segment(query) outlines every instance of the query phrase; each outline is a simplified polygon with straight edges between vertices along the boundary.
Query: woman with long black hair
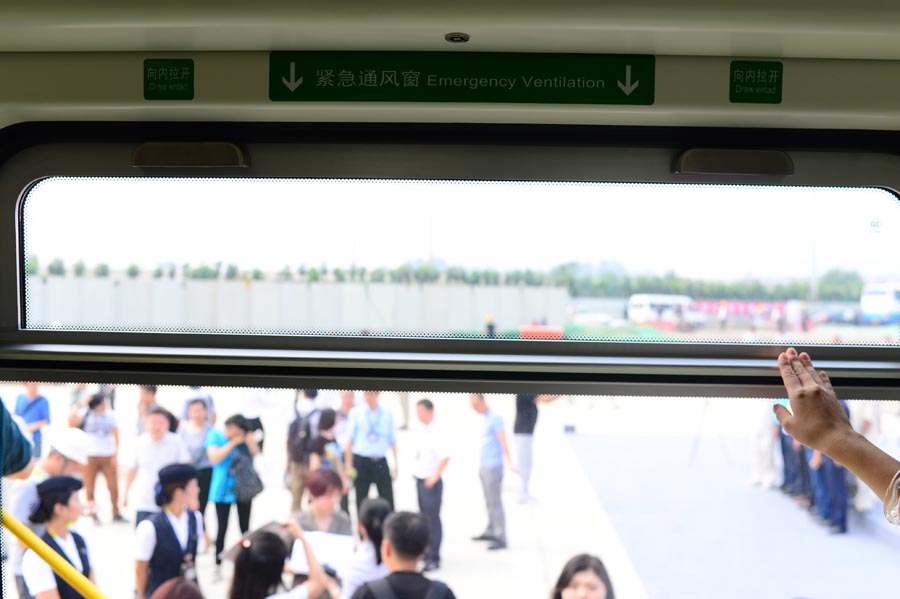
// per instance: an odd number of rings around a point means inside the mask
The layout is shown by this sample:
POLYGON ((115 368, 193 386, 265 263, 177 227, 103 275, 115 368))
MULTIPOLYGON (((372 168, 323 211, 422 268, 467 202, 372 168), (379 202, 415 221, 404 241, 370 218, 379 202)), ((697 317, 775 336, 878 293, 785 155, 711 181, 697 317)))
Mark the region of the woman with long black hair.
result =
POLYGON ((390 504, 384 499, 367 498, 363 501, 360 509, 358 526, 362 541, 357 547, 351 558, 345 574, 342 571, 342 589, 345 597, 352 597, 357 588, 368 582, 388 576, 389 572, 382 559, 381 548, 383 537, 383 526, 386 519, 393 511, 390 504))
POLYGON ((284 524, 288 531, 303 544, 309 566, 309 578, 301 585, 288 590, 283 580, 286 561, 289 555, 289 548, 279 536, 271 532, 263 531, 252 535, 242 543, 242 548, 235 559, 233 578, 228 599, 306 599, 318 597, 327 590, 333 599, 338 599, 341 595, 340 586, 326 574, 316 558, 303 534, 302 528, 295 522, 291 521, 284 524))

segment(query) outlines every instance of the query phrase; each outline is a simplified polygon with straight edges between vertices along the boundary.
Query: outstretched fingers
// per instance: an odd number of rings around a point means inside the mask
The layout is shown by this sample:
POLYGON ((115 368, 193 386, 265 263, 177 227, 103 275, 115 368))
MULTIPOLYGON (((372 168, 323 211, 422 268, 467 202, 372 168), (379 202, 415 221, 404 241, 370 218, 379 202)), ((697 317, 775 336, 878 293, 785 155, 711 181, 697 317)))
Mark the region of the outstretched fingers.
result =
POLYGON ((807 387, 811 385, 819 386, 815 381, 819 378, 814 376, 800 358, 796 351, 792 348, 789 348, 787 355, 791 366, 800 382, 801 387, 807 387))
POLYGON ((798 391, 802 388, 802 384, 798 375, 791 363, 787 353, 783 352, 778 356, 778 367, 789 396, 794 392, 798 391))

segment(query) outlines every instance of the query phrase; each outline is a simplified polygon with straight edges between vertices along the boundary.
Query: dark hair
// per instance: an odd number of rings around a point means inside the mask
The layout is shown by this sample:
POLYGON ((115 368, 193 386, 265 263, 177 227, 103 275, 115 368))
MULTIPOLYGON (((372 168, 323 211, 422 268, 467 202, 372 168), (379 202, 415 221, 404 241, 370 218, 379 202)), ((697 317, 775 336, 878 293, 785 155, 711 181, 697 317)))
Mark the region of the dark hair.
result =
POLYGON ((157 386, 155 385, 142 385, 141 388, 152 394, 156 394, 157 390, 157 386))
POLYGON ((318 468, 309 474, 306 483, 306 487, 309 491, 311 497, 319 497, 326 494, 331 489, 335 489, 342 490, 343 486, 341 479, 335 471, 328 468, 318 468))
POLYGON ((160 415, 164 417, 168 420, 171 414, 168 410, 159 406, 153 408, 147 412, 146 416, 160 415))
POLYGON ((285 542, 276 534, 262 530, 244 541, 244 545, 234 560, 233 578, 228 599, 263 599, 273 594, 283 585, 282 576, 288 552, 285 542))
POLYGON ((202 593, 197 585, 188 581, 182 577, 178 577, 169 580, 158 587, 150 597, 150 599, 203 599, 202 593))
POLYGON ((417 405, 425 408, 430 411, 434 411, 434 406, 433 402, 429 399, 425 398, 418 400, 417 405))
POLYGON ((302 393, 307 399, 312 399, 316 398, 318 394, 318 390, 314 389, 304 389, 303 391, 302 389, 302 393))
POLYGON ((359 522, 364 528, 369 539, 374 545, 377 565, 382 563, 381 549, 381 544, 383 537, 383 526, 386 519, 393 511, 391 505, 385 499, 379 498, 368 498, 363 501, 360 509, 359 522))
POLYGON ((615 595, 611 583, 609 576, 603 563, 599 558, 588 554, 579 554, 570 559, 563 568, 559 578, 551 595, 551 599, 561 599, 563 590, 568 587, 575 575, 581 572, 588 571, 595 573, 605 586, 607 591, 606 599, 615 599, 615 595))
POLYGON ((91 410, 95 409, 103 403, 106 399, 106 395, 100 393, 96 394, 93 394, 90 399, 87 407, 91 410))
POLYGON ((173 498, 174 494, 177 489, 185 490, 189 482, 190 481, 177 481, 162 485, 157 483, 155 491, 155 502, 157 506, 161 507, 171 502, 173 498))
POLYGON ((41 524, 49 522, 54 514, 54 509, 57 504, 67 505, 73 494, 77 493, 77 490, 68 490, 66 491, 60 491, 45 493, 39 496, 39 503, 29 516, 29 520, 35 524, 41 524))
POLYGON ((399 556, 409 559, 417 558, 425 553, 429 540, 429 530, 428 523, 423 514, 403 511, 391 514, 386 520, 384 526, 384 535, 389 541, 399 556))
POLYGON ((242 429, 245 432, 249 432, 251 428, 249 421, 245 417, 240 414, 235 414, 227 419, 224 424, 225 427, 232 426, 242 429))
POLYGON ((188 409, 193 406, 197 404, 201 405, 206 409, 208 410, 207 403, 205 399, 201 398, 195 398, 191 400, 190 400, 188 404, 188 409))
POLYGON ((318 427, 318 431, 326 431, 331 429, 335 426, 336 420, 336 411, 330 408, 326 408, 320 412, 318 427))

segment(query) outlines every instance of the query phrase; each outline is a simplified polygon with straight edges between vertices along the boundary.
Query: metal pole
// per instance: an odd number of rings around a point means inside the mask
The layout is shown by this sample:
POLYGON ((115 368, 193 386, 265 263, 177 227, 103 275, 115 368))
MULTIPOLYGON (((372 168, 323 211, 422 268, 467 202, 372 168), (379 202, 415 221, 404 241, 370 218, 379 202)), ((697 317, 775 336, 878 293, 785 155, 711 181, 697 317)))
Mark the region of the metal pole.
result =
POLYGON ((96 586, 69 562, 37 536, 26 526, 17 520, 4 509, 0 509, 0 523, 5 527, 25 545, 32 550, 53 569, 53 571, 61 577, 86 599, 107 599, 96 586))

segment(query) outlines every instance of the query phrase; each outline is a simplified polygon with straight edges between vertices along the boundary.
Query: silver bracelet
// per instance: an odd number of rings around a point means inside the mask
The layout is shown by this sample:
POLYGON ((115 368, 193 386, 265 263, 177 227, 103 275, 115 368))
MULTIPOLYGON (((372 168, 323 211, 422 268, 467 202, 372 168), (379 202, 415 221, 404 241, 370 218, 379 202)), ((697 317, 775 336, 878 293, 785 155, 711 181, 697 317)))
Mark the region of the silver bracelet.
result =
POLYGON ((894 476, 884 496, 884 516, 891 524, 900 525, 900 470, 894 476))

